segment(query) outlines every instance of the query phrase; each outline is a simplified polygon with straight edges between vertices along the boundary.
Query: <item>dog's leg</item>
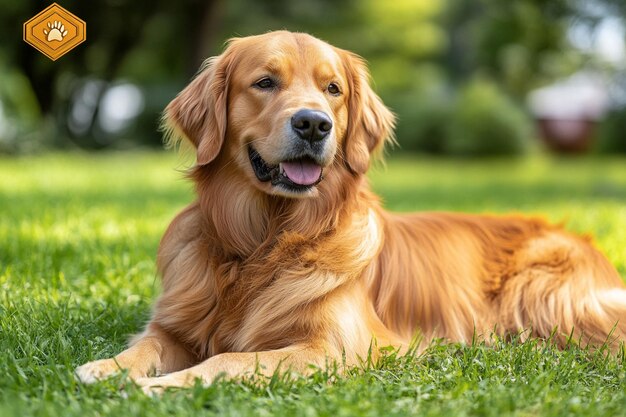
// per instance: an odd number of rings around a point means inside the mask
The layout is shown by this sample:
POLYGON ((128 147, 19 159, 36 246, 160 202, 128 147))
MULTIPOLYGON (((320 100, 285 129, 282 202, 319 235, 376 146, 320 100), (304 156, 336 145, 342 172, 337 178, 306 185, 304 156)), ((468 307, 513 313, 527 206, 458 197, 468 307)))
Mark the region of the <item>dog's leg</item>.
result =
POLYGON ((310 373, 317 367, 322 367, 326 365, 327 357, 323 350, 313 349, 302 346, 293 346, 275 351, 256 352, 225 353, 214 356, 195 366, 160 377, 136 379, 136 383, 141 386, 146 393, 158 393, 169 387, 187 387, 192 385, 196 379, 200 379, 203 384, 211 384, 220 374, 228 377, 252 375, 257 372, 270 377, 275 371, 292 371, 298 374, 305 374, 310 373))
POLYGON ((98 360, 86 363, 76 369, 75 373, 79 380, 85 383, 92 383, 110 376, 122 370, 128 370, 129 376, 133 379, 145 377, 153 373, 157 375, 180 370, 192 365, 195 357, 164 331, 154 324, 150 324, 143 333, 135 337, 128 348, 113 358, 98 360))

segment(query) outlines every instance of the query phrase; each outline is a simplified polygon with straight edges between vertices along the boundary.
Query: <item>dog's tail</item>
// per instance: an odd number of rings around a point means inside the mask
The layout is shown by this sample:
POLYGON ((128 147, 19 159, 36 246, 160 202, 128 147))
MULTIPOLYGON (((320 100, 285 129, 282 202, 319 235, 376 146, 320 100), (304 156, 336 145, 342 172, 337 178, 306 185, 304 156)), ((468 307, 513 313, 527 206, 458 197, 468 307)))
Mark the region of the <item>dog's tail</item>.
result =
POLYGON ((505 324, 506 330, 517 332, 530 328, 533 336, 554 340, 562 347, 574 341, 584 347, 588 346, 597 348, 606 345, 615 353, 626 339, 626 287, 616 270, 602 257, 593 256, 566 273, 552 271, 544 265, 527 271, 511 279, 501 302, 501 317, 506 317, 505 324))

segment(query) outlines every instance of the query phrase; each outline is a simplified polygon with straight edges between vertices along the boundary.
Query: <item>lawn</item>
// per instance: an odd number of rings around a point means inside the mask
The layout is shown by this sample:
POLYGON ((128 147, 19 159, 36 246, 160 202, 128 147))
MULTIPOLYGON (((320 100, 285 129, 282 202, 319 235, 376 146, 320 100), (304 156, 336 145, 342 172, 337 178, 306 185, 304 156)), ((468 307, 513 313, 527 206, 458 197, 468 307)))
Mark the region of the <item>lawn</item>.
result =
MULTIPOLYGON (((161 399, 146 397, 120 377, 87 387, 73 380, 73 368, 89 360, 111 356, 123 349, 127 337, 140 329, 160 288, 153 263, 158 242, 172 216, 193 199, 190 183, 183 181, 178 158, 170 153, 145 152, 96 155, 66 154, 0 160, 0 416, 201 416, 323 416, 490 415, 495 416, 626 415, 626 376, 623 355, 612 357, 572 347, 562 352, 537 342, 495 343, 495 347, 434 344, 421 358, 388 358, 377 364, 366 364, 339 377, 331 371, 320 371, 312 377, 292 380, 277 377, 267 381, 220 381, 209 387, 166 393, 161 399)), ((580 233, 593 233, 596 242, 626 278, 626 159, 580 159, 556 160, 538 156, 530 159, 469 162, 404 157, 391 159, 385 167, 377 167, 371 174, 373 186, 383 197, 388 208, 401 211, 422 210, 445 210, 479 212, 520 212, 538 214, 580 233)))

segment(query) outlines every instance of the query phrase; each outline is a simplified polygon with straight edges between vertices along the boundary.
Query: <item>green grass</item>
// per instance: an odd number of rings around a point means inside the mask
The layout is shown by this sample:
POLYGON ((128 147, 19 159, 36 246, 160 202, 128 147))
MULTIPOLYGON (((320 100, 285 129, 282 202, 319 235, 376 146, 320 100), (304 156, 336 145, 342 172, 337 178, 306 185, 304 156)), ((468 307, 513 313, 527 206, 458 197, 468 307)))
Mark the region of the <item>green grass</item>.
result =
MULTIPOLYGON (((174 155, 154 152, 94 155, 58 155, 0 160, 0 416, 180 416, 191 415, 232 416, 322 416, 491 415, 495 416, 626 415, 626 376, 623 357, 608 357, 572 347, 562 352, 536 342, 496 343, 496 347, 435 345, 421 358, 388 358, 377 364, 352 370, 346 378, 327 371, 293 381, 280 378, 254 383, 247 381, 219 381, 210 387, 167 393, 160 400, 147 397, 117 378, 88 387, 74 381, 72 369, 89 360, 111 356, 123 349, 128 335, 138 331, 148 318, 151 305, 160 288, 153 263, 158 242, 172 216, 192 199, 191 187, 175 169, 179 166, 174 155)), ((570 230, 593 233, 599 246, 626 277, 626 159, 556 160, 541 158, 518 161, 467 162, 406 157, 390 161, 386 168, 376 168, 371 176, 374 187, 393 210, 446 210, 480 212, 522 212, 542 215, 553 221, 563 221, 570 230)))

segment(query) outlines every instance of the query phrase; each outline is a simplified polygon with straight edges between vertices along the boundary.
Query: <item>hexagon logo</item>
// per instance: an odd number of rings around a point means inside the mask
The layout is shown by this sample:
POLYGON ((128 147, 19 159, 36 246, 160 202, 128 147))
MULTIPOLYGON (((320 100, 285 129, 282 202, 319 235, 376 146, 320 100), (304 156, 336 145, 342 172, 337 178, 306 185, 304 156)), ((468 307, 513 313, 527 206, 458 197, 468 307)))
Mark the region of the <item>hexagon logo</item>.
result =
POLYGON ((23 35, 24 41, 28 43, 52 60, 56 60, 68 52, 81 43, 85 41, 86 37, 86 23, 54 2, 53 4, 48 7, 26 22, 23 26, 23 35))

